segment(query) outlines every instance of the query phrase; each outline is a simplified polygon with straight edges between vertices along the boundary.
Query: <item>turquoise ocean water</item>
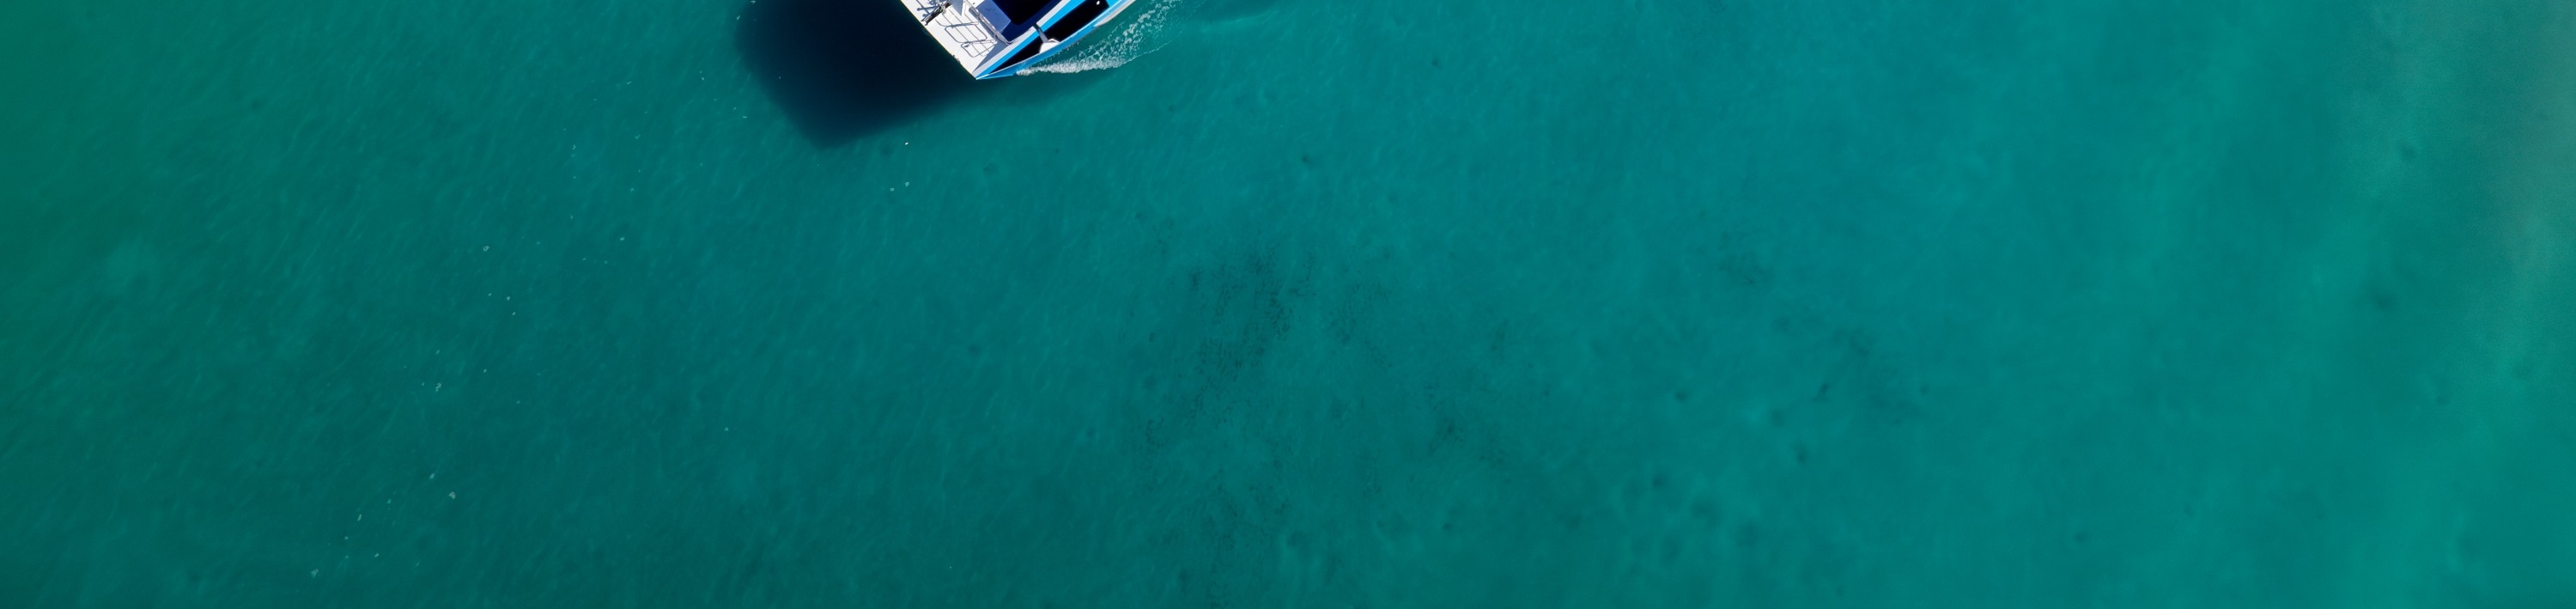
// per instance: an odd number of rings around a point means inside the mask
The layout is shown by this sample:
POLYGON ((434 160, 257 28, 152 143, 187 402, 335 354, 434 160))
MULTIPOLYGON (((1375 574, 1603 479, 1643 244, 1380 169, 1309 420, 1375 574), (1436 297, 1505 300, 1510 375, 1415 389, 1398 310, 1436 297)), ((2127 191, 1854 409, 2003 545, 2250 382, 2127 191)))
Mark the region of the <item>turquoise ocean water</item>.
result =
POLYGON ((1146 0, 1118 68, 967 84, 879 66, 883 82, 796 81, 883 42, 764 34, 833 25, 821 0, 309 1, 30 0, 0 4, 0 607, 2576 607, 2576 4, 2560 0, 1644 0, 1381 3, 1350 0, 1146 0))

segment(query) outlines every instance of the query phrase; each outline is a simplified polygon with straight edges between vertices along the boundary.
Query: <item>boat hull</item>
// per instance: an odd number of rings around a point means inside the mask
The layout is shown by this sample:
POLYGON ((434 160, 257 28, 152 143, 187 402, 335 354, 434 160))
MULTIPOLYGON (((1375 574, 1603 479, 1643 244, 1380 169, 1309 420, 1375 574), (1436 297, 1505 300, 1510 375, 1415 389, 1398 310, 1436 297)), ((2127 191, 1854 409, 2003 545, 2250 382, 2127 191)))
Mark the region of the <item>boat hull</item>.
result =
POLYGON ((1136 0, 896 0, 905 3, 927 33, 971 75, 980 80, 1019 75, 1057 55, 1119 16, 1136 0))

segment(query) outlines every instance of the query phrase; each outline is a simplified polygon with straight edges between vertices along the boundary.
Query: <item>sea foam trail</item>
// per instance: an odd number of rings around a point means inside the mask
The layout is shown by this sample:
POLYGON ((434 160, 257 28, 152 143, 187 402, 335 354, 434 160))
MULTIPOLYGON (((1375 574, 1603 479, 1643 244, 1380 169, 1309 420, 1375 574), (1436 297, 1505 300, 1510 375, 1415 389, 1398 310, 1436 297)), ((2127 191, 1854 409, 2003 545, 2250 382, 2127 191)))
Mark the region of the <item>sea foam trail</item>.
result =
POLYGON ((1185 4, 1187 0, 1136 0, 1137 4, 1122 12, 1107 31, 1096 31, 1078 42, 1079 46, 1028 69, 1035 72, 1058 73, 1074 73, 1119 67, 1138 57, 1159 49, 1165 42, 1161 34, 1174 12, 1185 4))

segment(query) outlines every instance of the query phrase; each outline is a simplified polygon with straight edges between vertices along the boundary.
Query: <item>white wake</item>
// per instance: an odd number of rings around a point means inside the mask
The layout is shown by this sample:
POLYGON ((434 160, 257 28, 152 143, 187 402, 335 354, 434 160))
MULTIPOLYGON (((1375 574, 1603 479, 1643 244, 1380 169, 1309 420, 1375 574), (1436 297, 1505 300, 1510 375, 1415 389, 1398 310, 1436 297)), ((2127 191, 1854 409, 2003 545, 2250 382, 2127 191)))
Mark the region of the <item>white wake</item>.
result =
POLYGON ((1095 31, 1084 37, 1076 46, 1028 69, 1033 72, 1060 73, 1074 73, 1119 67, 1138 57, 1160 49, 1165 42, 1161 35, 1174 12, 1188 0, 1135 0, 1135 4, 1122 11, 1106 29, 1095 31))

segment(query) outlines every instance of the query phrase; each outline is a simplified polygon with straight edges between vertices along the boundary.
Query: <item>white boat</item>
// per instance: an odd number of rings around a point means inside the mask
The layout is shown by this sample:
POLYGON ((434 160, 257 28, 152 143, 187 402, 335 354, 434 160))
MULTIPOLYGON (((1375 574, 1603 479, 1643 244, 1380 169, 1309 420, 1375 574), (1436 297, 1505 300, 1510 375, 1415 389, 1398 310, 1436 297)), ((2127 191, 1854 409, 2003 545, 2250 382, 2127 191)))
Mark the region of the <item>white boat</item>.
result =
POLYGON ((987 79, 1018 75, 1058 53, 1111 20, 1135 0, 898 0, 906 4, 928 33, 976 79, 987 79))

